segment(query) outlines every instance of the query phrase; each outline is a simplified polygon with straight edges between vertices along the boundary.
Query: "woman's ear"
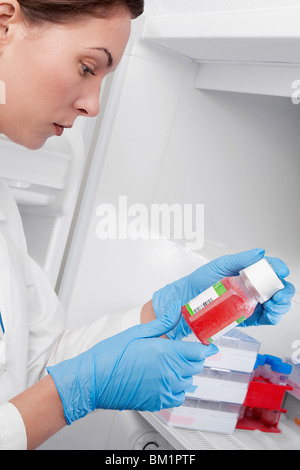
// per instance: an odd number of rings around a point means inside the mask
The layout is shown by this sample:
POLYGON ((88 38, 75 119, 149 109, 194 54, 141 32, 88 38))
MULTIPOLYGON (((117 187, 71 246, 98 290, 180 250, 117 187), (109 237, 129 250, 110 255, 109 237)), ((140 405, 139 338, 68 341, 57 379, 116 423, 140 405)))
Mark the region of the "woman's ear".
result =
POLYGON ((19 3, 15 0, 8 0, 2 1, 0 0, 0 43, 5 42, 11 24, 13 24, 18 17, 19 19, 20 13, 20 7, 19 3))

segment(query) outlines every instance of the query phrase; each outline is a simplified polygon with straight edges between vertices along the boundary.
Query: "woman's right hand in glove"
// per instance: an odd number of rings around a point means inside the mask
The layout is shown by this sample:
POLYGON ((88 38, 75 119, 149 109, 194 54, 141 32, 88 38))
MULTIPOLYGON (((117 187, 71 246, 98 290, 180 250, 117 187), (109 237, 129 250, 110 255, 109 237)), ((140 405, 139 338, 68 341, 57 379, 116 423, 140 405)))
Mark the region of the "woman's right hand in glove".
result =
POLYGON ((213 345, 206 346, 198 342, 183 342, 179 340, 172 340, 160 338, 176 325, 180 318, 180 305, 176 302, 167 306, 168 310, 164 316, 149 323, 135 326, 119 334, 102 341, 89 350, 76 357, 47 368, 54 381, 63 404, 65 418, 68 424, 84 416, 95 409, 105 409, 153 411, 178 406, 184 402, 185 392, 192 384, 192 376, 202 371, 205 358, 218 352, 217 346, 213 345))

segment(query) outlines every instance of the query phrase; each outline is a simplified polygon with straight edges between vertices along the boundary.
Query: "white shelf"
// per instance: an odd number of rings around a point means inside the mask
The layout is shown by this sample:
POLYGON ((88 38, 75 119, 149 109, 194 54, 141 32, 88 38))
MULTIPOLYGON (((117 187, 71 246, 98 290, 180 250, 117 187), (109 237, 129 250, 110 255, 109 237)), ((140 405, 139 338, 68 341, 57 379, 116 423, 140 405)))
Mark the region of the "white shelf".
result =
POLYGON ((214 60, 221 61, 264 62, 291 63, 299 64, 299 53, 300 37, 299 22, 300 6, 294 6, 286 8, 276 8, 214 12, 206 12, 195 14, 164 16, 151 16, 147 18, 144 33, 144 39, 186 56, 197 61, 214 60))
POLYGON ((51 137, 41 149, 35 150, 30 150, 15 143, 4 137, 0 136, 0 177, 6 179, 18 204, 22 205, 22 209, 34 214, 57 215, 64 215, 70 211, 76 200, 85 160, 85 153, 82 135, 75 129, 67 129, 62 137, 51 137))
POLYGON ((196 80, 195 87, 204 90, 215 90, 233 92, 256 94, 270 96, 285 97, 298 99, 298 90, 300 87, 297 77, 300 77, 300 66, 293 64, 282 64, 274 63, 262 64, 240 63, 228 63, 207 62, 199 64, 199 72, 196 80))
POLYGON ((286 97, 291 97, 295 91, 293 87, 300 75, 300 33, 298 21, 300 10, 299 5, 294 7, 211 12, 165 16, 150 16, 146 20, 143 38, 151 43, 162 47, 175 53, 183 55, 196 62, 200 62, 199 71, 195 86, 200 89, 216 90, 286 97))
POLYGON ((285 449, 290 450, 300 450, 300 429, 294 424, 283 416, 279 427, 281 430, 281 434, 267 433, 259 431, 235 430, 233 434, 228 435, 224 434, 211 433, 192 430, 176 427, 170 427, 164 424, 154 413, 146 412, 140 414, 177 450, 281 450, 285 449))
POLYGON ((1 140, 0 145, 1 150, 0 157, 1 177, 16 181, 24 182, 48 187, 56 189, 64 189, 69 170, 71 159, 71 155, 60 151, 51 151, 46 148, 38 150, 29 150, 10 141, 1 140))

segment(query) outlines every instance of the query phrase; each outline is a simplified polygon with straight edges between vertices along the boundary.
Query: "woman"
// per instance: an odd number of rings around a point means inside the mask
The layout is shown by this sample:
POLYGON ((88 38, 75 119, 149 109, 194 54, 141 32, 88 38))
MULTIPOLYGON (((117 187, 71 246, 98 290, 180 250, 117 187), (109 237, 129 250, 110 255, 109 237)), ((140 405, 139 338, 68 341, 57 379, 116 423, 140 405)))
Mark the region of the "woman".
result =
MULTIPOLYGON (((72 331, 65 330, 63 312, 58 300, 41 270, 28 256, 24 234, 17 208, 5 183, 0 180, 0 386, 0 449, 34 449, 60 429, 96 409, 131 409, 152 411, 182 404, 193 375, 201 371, 206 357, 217 352, 217 347, 179 341, 190 332, 180 315, 181 306, 200 292, 227 275, 235 275, 243 268, 262 258, 265 253, 261 250, 254 250, 216 259, 184 278, 159 290, 142 308, 102 318, 92 325, 72 331)), ((93 117, 98 114, 100 89, 103 78, 119 64, 130 34, 131 20, 143 12, 143 0, 0 0, 0 81, 5 84, 5 101, 0 106, 0 131, 12 140, 30 149, 38 149, 52 135, 61 135, 65 127, 71 127, 77 116, 93 117)), ((246 325, 275 324, 289 308, 295 288, 284 280, 285 287, 264 305, 257 308, 246 325)), ((281 278, 288 276, 288 267, 278 259, 269 259, 281 278)))

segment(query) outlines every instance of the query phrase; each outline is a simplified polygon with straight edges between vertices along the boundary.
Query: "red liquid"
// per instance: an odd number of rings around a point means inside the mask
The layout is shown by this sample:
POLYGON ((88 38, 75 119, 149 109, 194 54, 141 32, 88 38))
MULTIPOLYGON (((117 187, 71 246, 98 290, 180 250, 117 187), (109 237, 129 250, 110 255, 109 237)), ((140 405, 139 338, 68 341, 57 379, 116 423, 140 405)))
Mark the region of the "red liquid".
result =
POLYGON ((227 277, 221 280, 227 291, 221 295, 215 300, 192 316, 184 305, 182 308, 182 314, 190 327, 199 340, 206 345, 210 344, 209 338, 210 338, 221 330, 242 317, 248 318, 253 312, 257 304, 257 302, 246 290, 239 276, 235 277, 227 277))

